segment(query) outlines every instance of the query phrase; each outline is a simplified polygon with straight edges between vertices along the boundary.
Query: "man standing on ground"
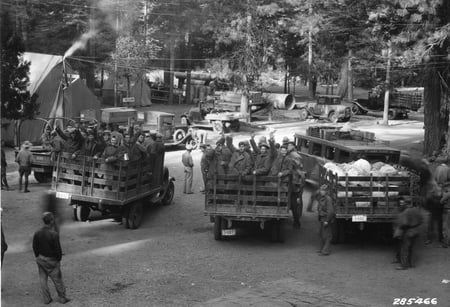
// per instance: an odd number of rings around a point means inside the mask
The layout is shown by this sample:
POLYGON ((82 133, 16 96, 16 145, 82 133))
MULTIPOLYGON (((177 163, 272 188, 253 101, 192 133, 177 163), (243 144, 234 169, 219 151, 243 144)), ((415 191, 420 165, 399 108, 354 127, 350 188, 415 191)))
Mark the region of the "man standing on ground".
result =
POLYGON ((209 163, 207 157, 207 145, 205 144, 200 144, 200 149, 202 152, 202 156, 200 162, 200 167, 202 175, 203 183, 203 188, 199 191, 203 193, 204 193, 206 189, 207 180, 208 166, 209 163))
POLYGON ((51 278, 55 286, 58 296, 58 302, 64 304, 70 301, 66 296, 64 284, 62 280, 62 275, 60 267, 60 263, 62 256, 62 252, 58 233, 54 229, 55 218, 53 214, 49 212, 44 212, 43 217, 44 227, 39 230, 34 234, 33 241, 33 249, 38 267, 39 271, 40 282, 44 303, 48 304, 52 302, 52 300, 48 286, 48 277, 51 278))
POLYGON ((399 212, 395 226, 394 234, 394 238, 400 240, 399 250, 397 252, 397 259, 401 265, 395 269, 399 270, 405 270, 412 267, 412 258, 413 248, 416 241, 419 235, 419 227, 423 222, 423 218, 421 213, 418 207, 407 207, 404 200, 400 200, 399 208, 400 212, 399 212))
POLYGON ((303 207, 303 192, 304 182, 303 163, 303 159, 297 151, 294 141, 287 141, 288 157, 292 160, 293 171, 292 169, 293 190, 291 194, 291 199, 292 211, 294 219, 294 228, 300 228, 300 219, 302 215, 303 207))
POLYGON ((2 191, 4 189, 9 190, 9 187, 6 176, 6 167, 7 169, 6 155, 4 150, 4 146, 5 144, 4 140, 1 140, 1 187, 2 191))
POLYGON ((328 185, 322 185, 319 190, 318 213, 318 217, 320 225, 320 238, 321 242, 320 249, 318 252, 320 256, 326 256, 330 254, 330 248, 332 237, 332 231, 331 229, 332 225, 335 221, 335 211, 333 201, 328 192, 328 185))
POLYGON ((30 192, 28 189, 28 178, 31 172, 31 160, 32 154, 29 150, 32 144, 28 141, 25 141, 22 146, 22 148, 19 152, 17 156, 15 161, 19 164, 19 192, 21 191, 22 187, 22 180, 25 175, 25 187, 23 192, 25 193, 30 192))
POLYGON ((193 194, 192 190, 193 174, 193 167, 194 165, 191 153, 192 149, 192 145, 188 144, 186 144, 186 151, 182 156, 182 162, 184 166, 185 179, 184 180, 184 186, 183 193, 188 194, 193 194))

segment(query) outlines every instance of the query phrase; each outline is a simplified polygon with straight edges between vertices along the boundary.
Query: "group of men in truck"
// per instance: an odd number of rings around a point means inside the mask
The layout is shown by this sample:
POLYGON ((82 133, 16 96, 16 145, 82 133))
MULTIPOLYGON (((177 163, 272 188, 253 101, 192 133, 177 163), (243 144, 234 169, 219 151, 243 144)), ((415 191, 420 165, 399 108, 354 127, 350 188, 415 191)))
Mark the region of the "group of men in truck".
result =
POLYGON ((249 141, 240 141, 237 148, 233 144, 233 140, 231 136, 223 136, 217 141, 214 149, 206 146, 202 146, 203 155, 201 159, 201 169, 204 183, 215 174, 220 175, 235 175, 242 176, 243 180, 251 181, 252 176, 274 176, 285 177, 292 174, 293 189, 291 195, 291 207, 295 228, 300 228, 300 219, 302 212, 302 197, 304 182, 303 162, 301 156, 297 153, 294 141, 284 138, 282 144, 276 143, 274 138, 273 131, 268 138, 261 136, 256 144, 253 132, 249 141))
POLYGON ((108 128, 104 122, 98 126, 68 126, 64 131, 57 126, 52 132, 50 126, 42 136, 43 145, 49 148, 52 152, 55 159, 57 154, 63 152, 70 153, 73 159, 80 155, 93 157, 97 159, 104 159, 105 163, 113 163, 117 161, 136 161, 144 159, 152 153, 159 153, 164 151, 164 144, 162 140, 162 135, 158 133, 152 134, 148 133, 144 133, 138 125, 121 129, 116 125, 110 124, 108 128))

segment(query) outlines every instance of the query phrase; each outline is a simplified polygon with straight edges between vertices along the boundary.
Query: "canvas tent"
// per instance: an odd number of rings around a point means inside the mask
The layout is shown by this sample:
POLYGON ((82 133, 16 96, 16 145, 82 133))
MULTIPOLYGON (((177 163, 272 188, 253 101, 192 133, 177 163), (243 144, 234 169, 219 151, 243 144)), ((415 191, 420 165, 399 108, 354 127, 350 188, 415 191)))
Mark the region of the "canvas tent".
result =
MULTIPOLYGON (((134 97, 134 103, 129 103, 128 106, 132 107, 147 106, 151 106, 151 92, 150 88, 147 83, 143 80, 138 78, 136 81, 131 80, 131 86, 130 90, 129 97, 134 97)), ((114 105, 114 77, 111 77, 105 80, 103 84, 102 93, 103 99, 103 103, 109 105, 114 105)), ((118 88, 118 97, 117 103, 122 106, 121 98, 127 97, 127 83, 125 79, 119 77, 118 88)))
MULTIPOLYGON (((64 117, 71 118, 80 116, 80 111, 86 109, 100 110, 100 104, 97 98, 87 87, 70 66, 66 63, 66 70, 68 85, 64 90, 62 85, 63 77, 63 60, 62 56, 35 53, 23 53, 23 59, 30 62, 30 81, 28 89, 32 95, 36 93, 38 96, 37 101, 39 108, 37 117, 41 118, 64 117)), ((28 140, 34 143, 39 143, 45 124, 43 120, 27 120, 22 122, 20 129, 20 141, 28 140)), ((14 128, 12 124, 5 128, 2 126, 2 138, 10 142, 14 139, 14 128)))

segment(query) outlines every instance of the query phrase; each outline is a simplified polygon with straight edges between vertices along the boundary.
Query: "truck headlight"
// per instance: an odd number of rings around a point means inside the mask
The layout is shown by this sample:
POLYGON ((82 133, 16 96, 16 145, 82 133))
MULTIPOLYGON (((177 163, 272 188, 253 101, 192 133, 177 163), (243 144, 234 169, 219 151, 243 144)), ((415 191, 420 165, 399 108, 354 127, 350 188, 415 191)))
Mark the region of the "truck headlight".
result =
POLYGON ((229 122, 227 122, 223 125, 227 128, 229 128, 231 125, 231 123, 229 122))

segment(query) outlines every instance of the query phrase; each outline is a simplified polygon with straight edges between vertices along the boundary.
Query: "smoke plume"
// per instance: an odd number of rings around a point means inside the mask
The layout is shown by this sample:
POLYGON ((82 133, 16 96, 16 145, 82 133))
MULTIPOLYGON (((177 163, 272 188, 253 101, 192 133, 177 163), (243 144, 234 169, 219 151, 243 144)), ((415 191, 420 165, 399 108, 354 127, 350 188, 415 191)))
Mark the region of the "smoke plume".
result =
POLYGON ((88 32, 83 34, 64 54, 63 59, 70 56, 77 50, 81 49, 85 49, 87 44, 88 40, 95 36, 97 33, 97 31, 95 30, 91 30, 88 32))

